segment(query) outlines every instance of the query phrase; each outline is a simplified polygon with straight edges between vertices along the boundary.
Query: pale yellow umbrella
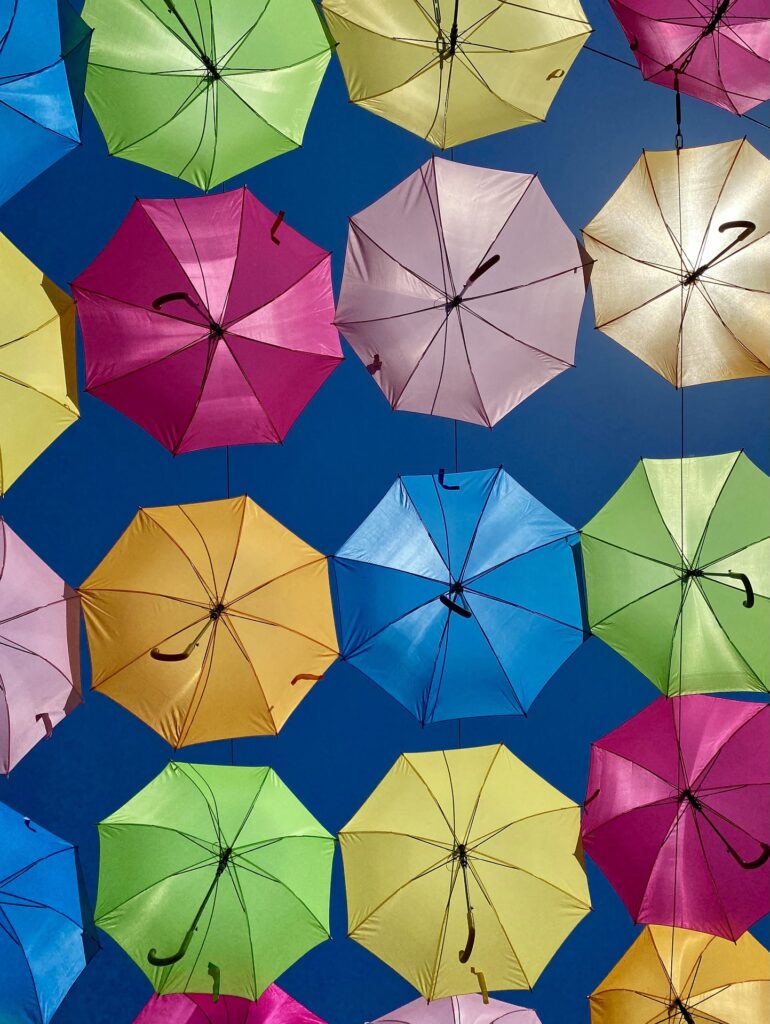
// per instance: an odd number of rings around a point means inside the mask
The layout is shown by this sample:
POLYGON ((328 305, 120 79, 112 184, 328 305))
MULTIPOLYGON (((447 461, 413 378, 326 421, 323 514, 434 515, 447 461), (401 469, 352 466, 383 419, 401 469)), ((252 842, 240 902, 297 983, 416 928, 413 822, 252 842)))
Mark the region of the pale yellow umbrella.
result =
POLYGON ((614 194, 583 232, 585 247, 595 261, 592 280, 596 327, 641 359, 677 387, 770 374, 770 162, 745 140, 677 151, 645 152, 614 194))
POLYGON ((445 148, 515 127, 543 121, 563 79, 592 30, 578 0, 529 0, 524 4, 501 0, 389 0, 386 4, 366 0, 323 0, 323 10, 338 52, 351 101, 427 139, 437 147, 445 148))
POLYGON ((10 486, 53 441, 79 417, 76 376, 75 313, 73 300, 54 284, 4 236, 0 233, 0 495, 4 494, 10 486))

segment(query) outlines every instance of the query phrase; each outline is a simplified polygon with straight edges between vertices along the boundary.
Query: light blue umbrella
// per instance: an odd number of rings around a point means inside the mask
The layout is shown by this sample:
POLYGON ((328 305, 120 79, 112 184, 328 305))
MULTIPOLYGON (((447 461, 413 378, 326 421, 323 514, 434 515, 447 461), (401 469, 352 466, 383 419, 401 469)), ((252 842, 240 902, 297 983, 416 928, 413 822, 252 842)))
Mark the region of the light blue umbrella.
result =
POLYGON ((400 478, 334 558, 338 620, 343 658, 375 680, 423 723, 456 718, 525 713, 550 677, 586 637, 576 530, 552 513, 502 470, 498 470, 400 478))

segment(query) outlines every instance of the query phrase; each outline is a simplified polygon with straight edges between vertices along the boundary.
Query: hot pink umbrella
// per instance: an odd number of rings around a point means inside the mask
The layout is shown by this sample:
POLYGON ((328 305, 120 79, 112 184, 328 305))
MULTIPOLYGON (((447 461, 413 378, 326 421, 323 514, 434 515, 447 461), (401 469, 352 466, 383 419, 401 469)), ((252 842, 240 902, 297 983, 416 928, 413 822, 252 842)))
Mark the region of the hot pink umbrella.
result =
POLYGON ((745 113, 770 97, 770 7, 767 0, 610 0, 611 5, 627 37, 645 79, 672 88, 679 84, 680 91, 739 114, 745 113))
POLYGON ((536 176, 475 167, 434 158, 375 203, 351 219, 344 275, 337 311, 338 326, 395 409, 455 418, 491 427, 541 385, 573 365, 578 324, 592 262, 555 209, 536 176))
POLYGON ((75 592, 26 545, 0 517, 0 772, 6 774, 42 739, 51 734, 53 727, 82 702, 79 661, 79 601, 75 592))
POLYGON ((87 390, 130 417, 176 454, 216 446, 282 441, 295 419, 343 357, 335 327, 329 253, 310 242, 256 200, 246 189, 194 198, 136 201, 116 234, 92 264, 72 283, 83 333, 87 390))
POLYGON ((481 995, 472 994, 440 999, 428 1003, 423 999, 417 999, 378 1019, 371 1024, 495 1024, 499 1022, 506 1024, 540 1024, 540 1019, 533 1010, 514 1005, 497 999, 488 999, 485 1003, 481 995))
POLYGON ((274 984, 267 988, 257 1002, 237 997, 222 996, 215 1000, 211 995, 186 994, 154 995, 135 1020, 134 1024, 325 1024, 322 1020, 274 984))
POLYGON ((593 745, 583 823, 583 845, 616 890, 636 922, 671 925, 735 940, 770 909, 770 705, 699 695, 688 695, 668 700, 662 697, 593 745))

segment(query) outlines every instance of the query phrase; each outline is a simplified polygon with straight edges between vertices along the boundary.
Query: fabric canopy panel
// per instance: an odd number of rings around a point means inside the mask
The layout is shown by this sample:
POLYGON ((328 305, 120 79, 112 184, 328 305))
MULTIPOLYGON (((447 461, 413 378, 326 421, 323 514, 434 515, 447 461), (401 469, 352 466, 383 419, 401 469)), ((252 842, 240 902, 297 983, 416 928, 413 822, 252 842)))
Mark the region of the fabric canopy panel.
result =
POLYGON ((375 1020, 372 1024, 499 1024, 540 1024, 540 1019, 533 1010, 495 999, 482 999, 481 994, 470 994, 440 999, 427 1003, 422 999, 417 999, 375 1020))
POLYGON ((351 219, 345 265, 336 322, 394 409, 448 417, 491 427, 538 388, 574 364, 576 335, 592 262, 559 215, 535 175, 490 170, 433 158, 384 196, 351 219))
POLYGON ((220 996, 215 1000, 213 996, 200 994, 175 994, 162 996, 154 995, 136 1019, 133 1024, 325 1024, 322 1020, 274 984, 268 987, 256 1002, 233 996, 220 996))

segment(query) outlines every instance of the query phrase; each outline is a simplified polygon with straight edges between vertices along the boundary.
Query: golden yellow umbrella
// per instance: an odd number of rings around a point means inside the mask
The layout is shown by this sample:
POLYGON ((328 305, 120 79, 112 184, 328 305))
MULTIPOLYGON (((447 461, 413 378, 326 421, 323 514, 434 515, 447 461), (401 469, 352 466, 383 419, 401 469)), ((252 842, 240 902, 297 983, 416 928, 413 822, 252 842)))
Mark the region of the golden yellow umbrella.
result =
POLYGON ((140 510, 120 539, 80 589, 93 667, 92 687, 119 702, 176 747, 210 740, 277 733, 299 702, 338 656, 326 558, 275 520, 244 495, 225 500, 140 510))
POLYGON ((73 300, 57 287, 0 233, 0 496, 52 442, 79 417, 76 376, 75 331, 75 313, 73 300))
POLYGON ((348 903, 349 935, 399 972, 429 1000, 491 989, 531 988, 559 946, 591 908, 579 837, 580 808, 515 757, 502 745, 471 748, 402 755, 340 834, 348 903))
POLYGON ((770 1002, 770 954, 748 931, 735 942, 703 933, 661 926, 651 926, 644 929, 630 948, 590 997, 591 1024, 745 1024, 766 1024, 770 1002))
POLYGON ((491 0, 396 0, 376 4, 368 0, 323 0, 322 6, 339 55, 351 101, 423 137, 442 149, 504 130, 543 121, 563 79, 592 30, 578 0, 529 0, 525 5, 491 0))
POLYGON ((594 260, 592 282, 596 326, 676 386, 770 374, 770 201, 770 162, 745 140, 677 151, 645 152, 616 192, 583 232, 585 247, 594 260))

